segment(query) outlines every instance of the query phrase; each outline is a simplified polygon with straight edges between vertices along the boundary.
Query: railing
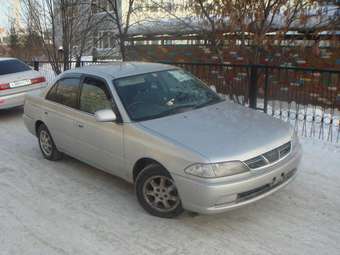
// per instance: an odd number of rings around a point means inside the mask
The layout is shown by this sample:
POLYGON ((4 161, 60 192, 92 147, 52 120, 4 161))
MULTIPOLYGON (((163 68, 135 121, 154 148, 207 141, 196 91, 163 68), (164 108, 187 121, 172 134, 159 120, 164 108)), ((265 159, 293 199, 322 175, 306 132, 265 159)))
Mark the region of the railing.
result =
MULTIPOLYGON (((178 66, 192 73, 210 85, 214 85, 219 93, 224 95, 236 103, 262 111, 272 116, 288 122, 293 125, 298 132, 300 136, 309 137, 314 137, 331 142, 339 143, 340 137, 340 70, 333 70, 279 66, 253 65, 237 65, 202 63, 172 63, 165 63, 178 66)), ((51 80, 55 75, 50 65, 45 62, 35 63, 35 68, 42 72, 48 80, 51 80)), ((80 62, 80 66, 94 64, 107 63, 105 62, 95 62, 86 61, 80 62)), ((71 62, 71 68, 76 68, 76 62, 71 62)))

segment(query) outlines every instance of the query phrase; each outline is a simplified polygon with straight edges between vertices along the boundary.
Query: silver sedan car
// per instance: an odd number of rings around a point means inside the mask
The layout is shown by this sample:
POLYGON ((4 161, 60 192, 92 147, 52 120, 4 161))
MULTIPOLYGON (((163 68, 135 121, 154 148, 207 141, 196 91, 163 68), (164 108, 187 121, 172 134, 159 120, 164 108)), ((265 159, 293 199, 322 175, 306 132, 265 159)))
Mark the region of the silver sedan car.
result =
POLYGON ((125 62, 121 63, 89 66, 68 71, 58 76, 54 82, 42 96, 27 96, 24 111, 24 121, 29 131, 37 137, 43 155, 47 160, 60 160, 63 154, 67 154, 102 170, 122 178, 134 184, 138 201, 148 213, 161 217, 174 217, 187 210, 205 214, 219 213, 246 205, 268 196, 288 184, 295 176, 301 155, 301 148, 294 131, 288 124, 257 111, 229 102, 217 94, 201 81, 183 70, 174 66, 152 63, 125 62))

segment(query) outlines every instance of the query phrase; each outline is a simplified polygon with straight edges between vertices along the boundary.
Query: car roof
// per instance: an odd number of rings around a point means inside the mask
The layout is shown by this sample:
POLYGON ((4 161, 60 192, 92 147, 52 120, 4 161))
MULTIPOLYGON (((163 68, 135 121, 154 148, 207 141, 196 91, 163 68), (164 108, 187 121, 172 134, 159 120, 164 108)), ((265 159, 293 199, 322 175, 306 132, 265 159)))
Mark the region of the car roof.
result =
POLYGON ((115 63, 95 64, 86 66, 69 70, 63 73, 66 75, 72 73, 76 73, 97 75, 100 74, 105 76, 109 76, 114 79, 118 78, 125 77, 151 72, 167 70, 172 69, 176 69, 177 67, 169 65, 157 63, 139 62, 113 62, 115 63))

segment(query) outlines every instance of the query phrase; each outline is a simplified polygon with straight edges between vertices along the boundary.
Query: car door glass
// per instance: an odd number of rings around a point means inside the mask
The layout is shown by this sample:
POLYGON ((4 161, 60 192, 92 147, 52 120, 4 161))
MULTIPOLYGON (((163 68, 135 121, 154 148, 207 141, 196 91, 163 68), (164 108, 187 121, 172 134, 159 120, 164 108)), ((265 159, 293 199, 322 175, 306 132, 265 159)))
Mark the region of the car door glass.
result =
POLYGON ((79 82, 81 81, 77 78, 67 78, 59 81, 58 81, 56 100, 57 102, 66 106, 74 108, 78 108, 79 87, 79 82))
POLYGON ((55 83, 49 91, 46 97, 46 99, 51 101, 58 102, 57 92, 57 88, 58 84, 57 82, 56 85, 55 83))
POLYGON ((86 77, 82 85, 80 100, 80 110, 92 114, 99 110, 106 109, 112 109, 112 102, 111 97, 106 86, 105 82, 102 81, 94 78, 86 77))

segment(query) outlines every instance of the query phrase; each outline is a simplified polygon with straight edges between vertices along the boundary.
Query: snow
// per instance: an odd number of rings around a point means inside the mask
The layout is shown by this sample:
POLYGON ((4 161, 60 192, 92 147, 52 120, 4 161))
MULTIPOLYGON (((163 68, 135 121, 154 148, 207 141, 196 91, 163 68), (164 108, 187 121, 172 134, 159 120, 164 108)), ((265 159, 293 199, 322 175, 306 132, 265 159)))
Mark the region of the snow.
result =
POLYGON ((340 246, 340 146, 308 138, 302 138, 303 150, 303 160, 296 180, 279 192, 252 205, 220 215, 208 216, 186 213, 177 219, 170 220, 153 217, 144 212, 136 201, 133 186, 121 180, 68 157, 58 162, 51 162, 42 158, 36 140, 25 128, 21 117, 22 110, 0 111, 0 240, 1 254, 21 255, 54 254, 231 254, 311 254, 321 250, 323 254, 339 254, 340 246))

